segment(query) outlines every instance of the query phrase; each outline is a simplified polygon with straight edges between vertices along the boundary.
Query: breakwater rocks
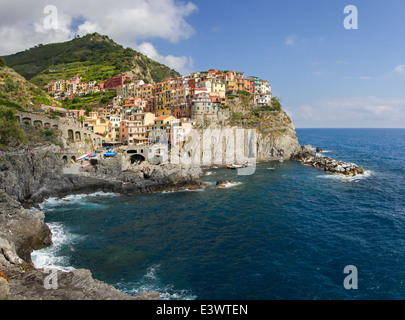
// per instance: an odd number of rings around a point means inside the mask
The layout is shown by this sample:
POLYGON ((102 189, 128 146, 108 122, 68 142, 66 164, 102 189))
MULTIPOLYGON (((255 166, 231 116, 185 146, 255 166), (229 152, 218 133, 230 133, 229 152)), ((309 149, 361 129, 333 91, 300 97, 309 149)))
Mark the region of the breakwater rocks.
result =
MULTIPOLYGON (((325 171, 336 174, 339 174, 344 176, 351 177, 361 174, 364 174, 364 169, 353 163, 349 163, 322 156, 318 156, 313 150, 312 146, 302 146, 300 152, 293 157, 293 160, 299 161, 303 164, 309 166, 322 169, 325 171)), ((316 150, 321 150, 320 148, 316 150)))
POLYGON ((50 273, 42 269, 35 269, 31 260, 31 254, 33 250, 38 250, 50 246, 52 242, 50 229, 44 222, 44 214, 41 210, 23 208, 17 198, 9 195, 0 189, 0 300, 158 300, 161 296, 156 292, 146 292, 134 297, 125 294, 106 284, 92 278, 91 271, 82 269, 69 272, 57 271, 56 276, 51 283, 46 280, 50 273), (47 285, 52 284, 51 288, 47 285))

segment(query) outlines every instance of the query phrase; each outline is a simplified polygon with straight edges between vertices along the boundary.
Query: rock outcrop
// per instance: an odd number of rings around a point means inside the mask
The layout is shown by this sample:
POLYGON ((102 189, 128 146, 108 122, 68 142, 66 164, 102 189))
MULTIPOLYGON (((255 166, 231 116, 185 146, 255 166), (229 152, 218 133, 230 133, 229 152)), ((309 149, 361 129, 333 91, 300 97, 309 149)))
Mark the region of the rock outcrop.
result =
POLYGON ((42 269, 35 269, 32 264, 31 257, 32 251, 44 248, 52 244, 50 228, 44 223, 44 213, 35 209, 24 209, 17 200, 0 189, 0 270, 5 277, 0 277, 0 300, 123 300, 154 300, 161 299, 158 292, 146 292, 134 297, 127 295, 108 285, 93 278, 89 270, 75 270, 71 272, 63 272, 54 270, 54 276, 50 282, 50 272, 42 269))
POLYGON ((311 146, 302 146, 300 152, 293 156, 293 160, 299 161, 303 164, 309 166, 322 169, 325 171, 336 174, 338 174, 349 177, 355 176, 360 174, 364 174, 364 169, 353 163, 349 163, 341 161, 336 160, 328 157, 320 156, 316 155, 316 154, 311 146))
POLYGON ((203 173, 200 167, 196 165, 175 165, 169 164, 156 166, 148 164, 131 164, 129 157, 124 155, 120 158, 100 160, 94 165, 84 170, 81 165, 76 163, 78 175, 64 171, 65 166, 60 154, 52 152, 52 148, 43 150, 38 149, 31 153, 27 154, 4 156, 0 159, 0 186, 9 194, 16 195, 19 201, 27 205, 38 203, 49 197, 62 197, 69 194, 102 192, 127 193, 143 193, 194 187, 205 187, 199 178, 203 173))

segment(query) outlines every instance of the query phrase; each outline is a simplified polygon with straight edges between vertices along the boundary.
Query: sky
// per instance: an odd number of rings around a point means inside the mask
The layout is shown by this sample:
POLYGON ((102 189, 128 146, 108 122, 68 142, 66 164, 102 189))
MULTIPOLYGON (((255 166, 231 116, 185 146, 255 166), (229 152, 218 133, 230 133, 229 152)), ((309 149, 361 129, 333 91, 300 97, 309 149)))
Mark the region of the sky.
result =
POLYGON ((41 0, 0 0, 0 55, 12 54, 40 44, 67 41, 78 35, 95 32, 107 35, 117 43, 137 50, 185 75, 191 72, 212 69, 244 71, 246 76, 252 75, 268 80, 272 86, 273 94, 281 99, 283 107, 289 114, 297 128, 405 128, 405 0, 305 0, 285 0, 281 1, 265 0, 244 1, 236 0, 182 0, 118 0, 114 1, 96 0, 45 1, 41 0), (357 20, 357 29, 345 29, 345 23, 353 25, 357 20), (357 13, 353 11, 343 11, 347 5, 355 6, 357 13))

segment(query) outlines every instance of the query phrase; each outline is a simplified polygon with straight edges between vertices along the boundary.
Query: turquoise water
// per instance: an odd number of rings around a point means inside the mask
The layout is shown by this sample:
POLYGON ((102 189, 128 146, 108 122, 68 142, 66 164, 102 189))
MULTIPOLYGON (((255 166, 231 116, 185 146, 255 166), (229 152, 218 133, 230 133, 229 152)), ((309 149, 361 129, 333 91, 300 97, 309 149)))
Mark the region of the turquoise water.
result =
POLYGON ((362 165, 367 173, 363 176, 347 179, 293 162, 275 163, 276 171, 267 170, 268 164, 260 164, 253 176, 238 176, 235 171, 224 169, 209 170, 211 174, 204 178, 212 187, 218 179, 229 179, 237 182, 228 188, 158 194, 123 196, 112 194, 96 194, 89 196, 70 196, 60 200, 50 199, 42 204, 46 219, 54 233, 55 246, 33 254, 36 267, 52 266, 65 270, 76 268, 91 269, 95 278, 104 281, 129 294, 135 294, 147 290, 158 290, 164 299, 227 300, 302 299, 403 299, 405 295, 405 175, 404 170, 405 130, 382 129, 302 129, 297 131, 301 143, 321 147, 327 151, 323 155, 362 165), (346 276, 343 271, 347 265, 355 265, 358 271, 358 290, 346 290, 342 284, 346 276))

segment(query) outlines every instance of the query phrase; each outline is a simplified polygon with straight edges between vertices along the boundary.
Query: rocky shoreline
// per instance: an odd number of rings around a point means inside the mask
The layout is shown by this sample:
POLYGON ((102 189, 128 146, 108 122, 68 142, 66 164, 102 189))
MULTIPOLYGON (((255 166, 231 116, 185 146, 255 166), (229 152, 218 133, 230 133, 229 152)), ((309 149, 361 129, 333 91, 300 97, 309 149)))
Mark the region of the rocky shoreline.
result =
POLYGON ((52 246, 52 233, 44 221, 46 215, 38 209, 38 204, 51 197, 61 198, 74 194, 91 194, 97 192, 111 192, 121 194, 131 194, 199 189, 207 186, 198 178, 203 175, 201 168, 193 166, 179 166, 171 165, 159 166, 123 165, 120 159, 102 162, 92 167, 84 174, 68 174, 63 172, 64 165, 59 155, 47 150, 38 150, 34 153, 17 156, 2 157, 0 163, 0 273, 0 300, 160 300, 160 294, 156 292, 145 292, 135 296, 129 296, 102 282, 94 279, 89 270, 76 270, 69 272, 57 271, 58 289, 46 289, 44 283, 49 275, 42 269, 35 269, 31 259, 31 252, 52 246))
MULTIPOLYGON (((0 299, 17 300, 158 300, 161 296, 156 292, 146 292, 134 297, 125 294, 106 284, 92 278, 90 270, 77 270, 57 273, 58 289, 46 289, 43 284, 48 274, 43 269, 35 269, 31 260, 31 251, 43 249, 52 245, 52 235, 50 229, 44 222, 45 214, 38 209, 38 204, 51 197, 60 198, 74 194, 91 194, 97 192, 110 192, 120 194, 135 194, 202 189, 209 186, 200 180, 203 175, 202 167, 195 165, 170 165, 133 164, 124 156, 120 158, 101 161, 75 174, 70 172, 73 168, 66 170, 66 166, 58 154, 54 154, 48 149, 43 149, 31 154, 26 154, 16 157, 4 157, 0 159, 0 273, 0 295, 0 299)), ((317 155, 311 146, 297 147, 294 154, 285 153, 282 148, 275 156, 272 148, 269 152, 273 161, 281 155, 287 156, 284 160, 298 161, 305 165, 316 167, 332 173, 348 176, 353 176, 364 173, 364 169, 352 164, 317 155)), ((217 181, 215 188, 225 188, 234 181, 217 181)), ((258 159, 258 162, 263 162, 267 159, 258 159)))
POLYGON ((3 275, 0 279, 0 300, 160 300, 160 295, 156 292, 146 292, 136 296, 129 296, 106 284, 93 278, 90 271, 82 269, 69 272, 57 271, 56 278, 49 280, 50 273, 46 270, 34 268, 31 258, 32 251, 41 249, 52 245, 52 235, 50 229, 44 222, 45 215, 42 211, 34 209, 25 209, 16 198, 0 189, 0 270, 3 275))
MULTIPOLYGON (((303 146, 301 152, 294 156, 293 159, 300 162, 304 165, 313 167, 318 168, 330 173, 342 175, 348 177, 353 177, 365 173, 364 169, 355 164, 336 160, 329 157, 321 156, 317 155, 311 146, 303 146)), ((318 147, 316 150, 322 153, 322 149, 318 147)))

